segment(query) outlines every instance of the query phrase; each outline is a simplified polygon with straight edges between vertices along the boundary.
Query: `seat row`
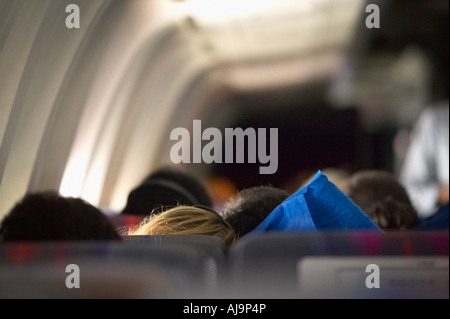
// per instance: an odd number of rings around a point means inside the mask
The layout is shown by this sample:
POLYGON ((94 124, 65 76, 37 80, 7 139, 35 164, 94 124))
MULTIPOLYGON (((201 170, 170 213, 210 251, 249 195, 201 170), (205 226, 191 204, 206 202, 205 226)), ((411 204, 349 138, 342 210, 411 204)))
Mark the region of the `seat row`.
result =
POLYGON ((217 237, 194 235, 125 236, 123 242, 39 242, 5 243, 0 245, 0 298, 108 298, 145 299, 261 298, 430 298, 447 299, 449 295, 449 272, 448 268, 449 242, 448 232, 380 232, 326 232, 266 233, 243 238, 229 251, 224 242, 217 237))

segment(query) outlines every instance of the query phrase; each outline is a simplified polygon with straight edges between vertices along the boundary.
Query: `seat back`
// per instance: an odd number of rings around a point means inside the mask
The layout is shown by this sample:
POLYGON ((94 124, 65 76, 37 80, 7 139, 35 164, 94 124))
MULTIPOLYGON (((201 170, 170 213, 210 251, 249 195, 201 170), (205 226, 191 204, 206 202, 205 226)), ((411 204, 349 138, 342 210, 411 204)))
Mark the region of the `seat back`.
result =
MULTIPOLYGON (((383 233, 369 232, 298 232, 294 233, 274 232, 242 238, 230 252, 230 293, 232 297, 271 298, 310 297, 307 285, 301 285, 311 273, 312 257, 327 257, 320 260, 319 264, 331 263, 333 259, 340 258, 341 265, 345 265, 345 260, 351 265, 356 265, 354 257, 365 257, 364 262, 386 264, 386 257, 405 259, 413 257, 417 257, 414 261, 407 263, 395 263, 404 267, 417 268, 418 265, 427 265, 434 281, 438 277, 446 286, 446 291, 439 288, 436 294, 448 296, 448 275, 442 277, 442 257, 448 260, 449 246, 448 232, 387 232, 383 233), (419 257, 433 258, 434 264, 429 261, 419 257)), ((323 286, 320 292, 315 291, 315 297, 322 292, 324 296, 331 296, 326 292, 332 288, 331 284, 323 286)), ((363 278, 367 278, 366 267, 357 269, 363 278)), ((378 298, 383 292, 385 296, 393 297, 389 291, 381 289, 377 295, 378 298)), ((320 273, 313 275, 319 278, 329 278, 329 273, 320 273)), ((354 297, 354 293, 348 292, 347 297, 354 297)), ((381 269, 381 277, 386 267, 384 265, 381 269)), ((346 296, 345 292, 341 292, 340 297, 346 296)), ((366 290, 365 282, 361 282, 366 290)), ((448 272, 448 262, 446 267, 448 272)))
POLYGON ((228 253, 228 249, 224 241, 220 238, 215 236, 199 235, 175 235, 127 235, 122 237, 127 241, 134 242, 143 242, 153 246, 163 246, 169 244, 185 245, 191 247, 201 250, 208 254, 219 264, 225 263, 228 253))
POLYGON ((316 298, 387 299, 449 299, 449 258, 442 256, 348 256, 344 257, 332 256, 310 256, 300 260, 297 265, 299 291, 303 297, 316 298))
POLYGON ((171 298, 200 297, 211 294, 213 287, 211 283, 211 257, 202 251, 193 247, 178 245, 151 246, 144 242, 128 242, 57 242, 35 243, 13 243, 0 245, 0 298, 160 298, 171 298), (79 280, 80 287, 71 287, 79 280))

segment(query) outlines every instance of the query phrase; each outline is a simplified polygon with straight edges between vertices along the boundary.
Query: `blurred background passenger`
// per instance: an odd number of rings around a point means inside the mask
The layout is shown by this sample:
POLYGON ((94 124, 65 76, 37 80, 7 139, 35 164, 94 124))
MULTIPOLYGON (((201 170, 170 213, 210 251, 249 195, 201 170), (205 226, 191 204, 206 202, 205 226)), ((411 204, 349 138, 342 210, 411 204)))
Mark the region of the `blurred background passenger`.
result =
POLYGON ((189 206, 196 205, 200 205, 212 208, 213 204, 212 199, 205 186, 196 176, 176 168, 167 166, 156 170, 144 179, 141 184, 132 190, 129 194, 126 205, 121 213, 125 215, 136 215, 145 217, 151 214, 156 214, 162 212, 163 210, 181 205, 189 206))
POLYGON ((442 103, 425 108, 422 112, 417 122, 413 133, 412 138, 400 177, 408 192, 415 207, 421 217, 428 217, 438 210, 438 208, 449 202, 449 105, 447 101, 442 103))
POLYGON ((428 217, 420 219, 418 224, 412 230, 429 231, 449 231, 449 203, 448 203, 438 209, 434 214, 428 217))
POLYGON ((235 243, 236 237, 235 233, 231 226, 215 211, 206 207, 184 206, 179 206, 167 210, 156 215, 149 216, 138 225, 130 229, 127 235, 165 235, 176 234, 181 235, 186 234, 201 235, 216 236, 223 240, 229 248, 235 243))
POLYGON ((406 190, 394 175, 388 172, 380 170, 364 170, 357 172, 350 177, 347 187, 346 192, 349 197, 357 205, 375 222, 384 230, 404 230, 412 228, 418 221, 418 215, 413 206, 406 190))
POLYGON ((253 230, 255 228, 279 205, 286 199, 289 197, 289 193, 285 190, 270 186, 257 186, 246 189, 240 191, 226 203, 222 212, 221 213, 223 217, 234 229, 238 238, 242 237, 253 230))
POLYGON ((21 241, 65 241, 88 240, 121 240, 121 237, 102 211, 89 203, 79 198, 69 197, 64 197, 55 192, 46 192, 34 193, 25 195, 23 199, 15 205, 2 221, 0 225, 0 241, 4 242, 21 241))

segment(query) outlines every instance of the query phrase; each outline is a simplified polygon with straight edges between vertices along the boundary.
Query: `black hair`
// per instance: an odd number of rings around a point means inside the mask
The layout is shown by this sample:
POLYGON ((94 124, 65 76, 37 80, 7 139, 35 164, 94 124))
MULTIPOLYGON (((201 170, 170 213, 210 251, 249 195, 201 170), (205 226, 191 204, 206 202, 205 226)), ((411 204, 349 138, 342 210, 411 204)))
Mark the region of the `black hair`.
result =
POLYGON ((101 210, 80 198, 68 197, 64 197, 52 191, 27 194, 13 207, 2 221, 0 225, 0 241, 6 242, 11 241, 50 241, 73 240, 121 240, 121 237, 107 217, 101 210))
POLYGON ((270 186, 258 186, 242 190, 234 196, 226 203, 222 212, 221 213, 226 221, 233 227, 238 237, 241 237, 250 232, 254 229, 277 207, 286 199, 289 197, 289 193, 285 190, 270 186))
POLYGON ((191 206, 196 205, 200 205, 208 207, 213 207, 213 201, 207 190, 200 180, 188 173, 172 167, 164 167, 155 171, 145 178, 142 183, 132 190, 128 197, 126 207, 122 210, 122 214, 132 215, 147 216, 151 214, 156 214, 168 208, 184 205, 191 206))

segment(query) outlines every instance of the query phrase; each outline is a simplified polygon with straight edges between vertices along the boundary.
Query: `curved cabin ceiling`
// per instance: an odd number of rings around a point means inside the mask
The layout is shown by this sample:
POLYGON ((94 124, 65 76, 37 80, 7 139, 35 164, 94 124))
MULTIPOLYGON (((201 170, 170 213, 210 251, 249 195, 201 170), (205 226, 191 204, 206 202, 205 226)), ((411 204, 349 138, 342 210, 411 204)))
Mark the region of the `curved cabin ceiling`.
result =
POLYGON ((340 63, 351 45, 356 27, 362 18, 364 0, 315 0, 309 1, 281 0, 251 0, 247 1, 233 0, 210 1, 206 0, 187 0, 185 1, 174 1, 174 8, 181 12, 179 22, 189 42, 203 50, 221 70, 221 78, 228 86, 241 90, 247 90, 296 84, 308 81, 315 77, 329 77, 340 63))

